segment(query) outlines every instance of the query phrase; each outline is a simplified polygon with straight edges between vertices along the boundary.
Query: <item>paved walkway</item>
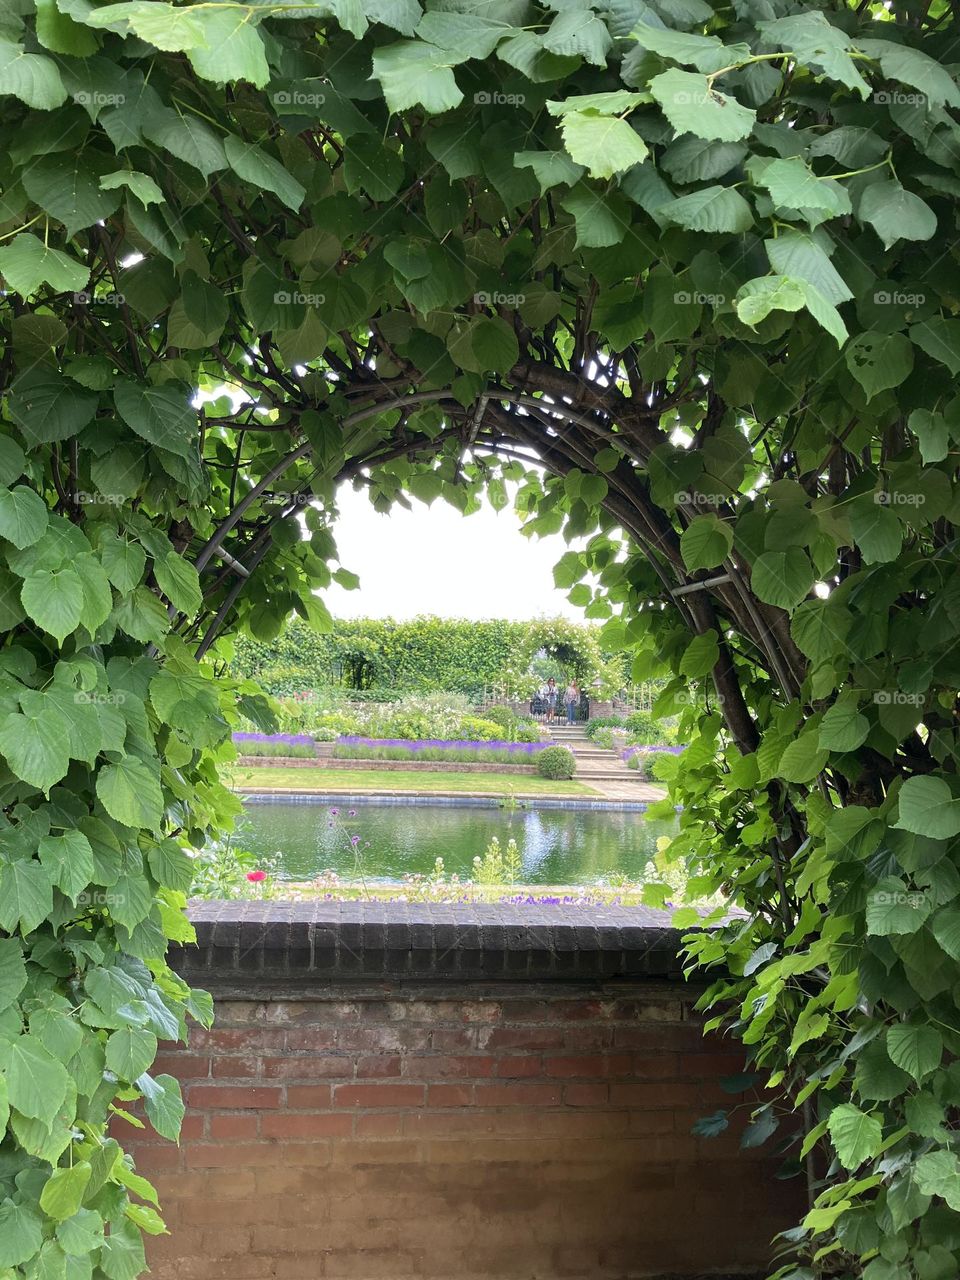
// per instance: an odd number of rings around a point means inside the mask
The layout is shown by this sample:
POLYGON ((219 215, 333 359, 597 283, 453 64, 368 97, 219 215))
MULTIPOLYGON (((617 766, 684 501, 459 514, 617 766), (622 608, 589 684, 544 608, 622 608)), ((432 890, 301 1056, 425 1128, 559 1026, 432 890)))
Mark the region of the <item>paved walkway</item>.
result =
POLYGON ((560 744, 568 747, 577 759, 576 779, 594 789, 606 799, 636 801, 650 803, 664 798, 666 790, 663 786, 643 780, 638 772, 630 769, 616 753, 599 747, 589 739, 582 725, 569 726, 564 723, 555 723, 549 730, 551 736, 560 744))

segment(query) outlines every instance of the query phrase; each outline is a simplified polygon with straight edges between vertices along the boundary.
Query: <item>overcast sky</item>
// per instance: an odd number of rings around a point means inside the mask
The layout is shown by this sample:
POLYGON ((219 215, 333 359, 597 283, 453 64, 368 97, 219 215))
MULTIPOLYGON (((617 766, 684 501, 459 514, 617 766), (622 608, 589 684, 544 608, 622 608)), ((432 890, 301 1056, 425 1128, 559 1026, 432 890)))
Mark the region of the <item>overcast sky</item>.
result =
POLYGON ((335 617, 381 617, 410 618, 424 613, 450 617, 523 619, 562 615, 582 622, 584 612, 567 603, 565 592, 554 588, 552 568, 568 547, 560 535, 530 539, 521 535, 519 518, 510 508, 498 512, 488 505, 467 518, 440 498, 429 507, 415 500, 411 512, 395 506, 388 515, 375 512, 366 494, 344 484, 338 494, 341 516, 334 532, 342 565, 361 576, 360 589, 349 592, 334 585, 322 595, 335 617))

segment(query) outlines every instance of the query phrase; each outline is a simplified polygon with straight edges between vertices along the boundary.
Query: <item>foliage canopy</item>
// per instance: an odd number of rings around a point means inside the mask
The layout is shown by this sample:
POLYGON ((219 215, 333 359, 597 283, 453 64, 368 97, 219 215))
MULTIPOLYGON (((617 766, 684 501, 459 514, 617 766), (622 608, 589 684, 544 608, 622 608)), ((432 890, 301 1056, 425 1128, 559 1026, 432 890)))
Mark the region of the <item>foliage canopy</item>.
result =
POLYGON ((663 707, 682 706, 692 747, 676 764, 671 801, 686 806, 674 852, 691 860, 704 893, 725 885, 749 915, 718 935, 691 935, 693 961, 732 968, 711 992, 771 1093, 744 1133, 748 1145, 775 1135, 806 1161, 814 1207, 790 1241, 784 1275, 954 1276, 960 1251, 960 1166, 950 1121, 959 1102, 956 962, 960 959, 957 592, 958 278, 954 205, 960 187, 954 11, 941 1, 800 7, 787 0, 550 0, 333 0, 321 5, 16 0, 0 18, 1 142, 8 160, 0 206, 3 431, 0 437, 0 746, 4 800, 0 864, 0 1274, 132 1280, 144 1263, 139 1232, 161 1230, 149 1193, 104 1129, 113 1106, 141 1097, 156 1128, 173 1134, 181 1108, 173 1081, 149 1074, 156 1042, 209 1009, 165 968, 165 938, 189 935, 179 907, 190 868, 183 850, 228 822, 234 806, 215 775, 234 716, 266 712, 251 690, 213 682, 207 657, 231 627, 270 640, 293 611, 322 630, 330 621, 314 589, 351 576, 338 566, 331 530, 338 480, 366 485, 376 506, 442 497, 469 513, 483 488, 500 504, 515 479, 530 532, 589 538, 560 561, 557 579, 644 675, 671 675, 663 707))

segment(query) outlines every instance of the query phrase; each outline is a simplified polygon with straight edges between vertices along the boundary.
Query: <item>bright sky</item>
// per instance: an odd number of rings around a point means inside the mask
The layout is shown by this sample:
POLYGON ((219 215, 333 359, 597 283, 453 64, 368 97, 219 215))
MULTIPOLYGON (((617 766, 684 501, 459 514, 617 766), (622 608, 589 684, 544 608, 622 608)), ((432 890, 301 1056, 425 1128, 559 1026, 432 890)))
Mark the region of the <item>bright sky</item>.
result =
POLYGON ((334 532, 343 565, 360 576, 360 589, 350 592, 334 585, 321 594, 334 617, 392 617, 403 620, 421 614, 478 619, 501 617, 519 619, 561 615, 582 622, 583 611, 571 605, 553 583, 553 566, 568 548, 560 535, 530 539, 521 535, 519 517, 509 508, 498 512, 488 505, 468 518, 438 497, 430 507, 414 500, 412 512, 395 505, 388 515, 375 512, 366 494, 344 484, 337 493, 341 516, 334 532))

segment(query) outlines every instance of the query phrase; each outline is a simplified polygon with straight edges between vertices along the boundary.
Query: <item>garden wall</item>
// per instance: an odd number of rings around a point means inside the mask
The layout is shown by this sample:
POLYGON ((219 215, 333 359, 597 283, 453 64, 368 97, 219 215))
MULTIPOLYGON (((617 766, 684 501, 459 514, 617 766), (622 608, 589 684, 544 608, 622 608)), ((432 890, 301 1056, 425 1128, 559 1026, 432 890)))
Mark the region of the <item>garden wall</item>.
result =
POLYGON ((731 1102, 718 1080, 741 1070, 741 1056, 716 1039, 704 1040, 678 969, 676 935, 644 910, 382 904, 207 903, 194 909, 199 945, 174 955, 178 970, 215 993, 219 1018, 212 1032, 195 1031, 189 1050, 166 1051, 161 1066, 182 1079, 188 1107, 181 1149, 141 1136, 133 1140, 138 1167, 155 1178, 172 1234, 149 1242, 154 1280, 251 1280, 350 1277, 360 1280, 537 1280, 752 1274, 762 1272, 772 1233, 796 1220, 801 1188, 773 1180, 770 1160, 738 1152, 735 1138, 703 1139, 690 1133, 695 1119, 731 1102))

